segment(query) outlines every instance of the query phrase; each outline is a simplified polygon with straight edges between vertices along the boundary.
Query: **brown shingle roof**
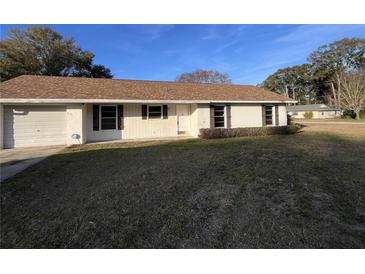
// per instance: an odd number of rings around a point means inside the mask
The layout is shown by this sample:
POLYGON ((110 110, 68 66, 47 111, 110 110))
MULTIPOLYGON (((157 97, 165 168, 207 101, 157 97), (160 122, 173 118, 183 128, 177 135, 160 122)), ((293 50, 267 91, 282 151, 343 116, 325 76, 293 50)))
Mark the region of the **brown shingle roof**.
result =
POLYGON ((292 101, 291 99, 275 93, 254 86, 219 84, 198 84, 156 81, 132 80, 121 80, 86 78, 44 76, 35 76, 25 75, 0 83, 0 99, 100 99, 123 100, 185 100, 233 101, 292 101))

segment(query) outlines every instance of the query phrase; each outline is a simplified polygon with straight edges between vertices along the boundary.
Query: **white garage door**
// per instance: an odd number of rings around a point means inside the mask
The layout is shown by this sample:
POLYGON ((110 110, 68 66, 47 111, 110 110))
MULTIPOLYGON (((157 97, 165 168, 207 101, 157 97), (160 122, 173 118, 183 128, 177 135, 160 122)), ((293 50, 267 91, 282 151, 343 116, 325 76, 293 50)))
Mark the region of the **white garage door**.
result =
POLYGON ((4 106, 4 148, 35 146, 57 145, 66 144, 66 110, 64 106, 4 106))

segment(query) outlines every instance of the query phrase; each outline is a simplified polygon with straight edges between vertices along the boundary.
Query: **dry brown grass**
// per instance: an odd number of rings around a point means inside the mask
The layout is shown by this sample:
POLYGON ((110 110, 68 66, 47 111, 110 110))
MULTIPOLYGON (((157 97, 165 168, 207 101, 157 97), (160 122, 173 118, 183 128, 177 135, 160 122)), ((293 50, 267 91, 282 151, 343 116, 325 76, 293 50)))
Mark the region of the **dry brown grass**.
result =
POLYGON ((365 140, 365 124, 330 124, 326 123, 326 122, 313 124, 303 122, 305 123, 301 123, 307 126, 303 128, 304 132, 314 132, 325 133, 334 134, 342 136, 344 136, 356 139, 360 139, 365 140))
POLYGON ((360 131, 354 130, 353 136, 314 132, 317 127, 307 127, 303 133, 294 135, 236 138, 228 139, 91 145, 69 148, 32 167, 1 184, 1 248, 365 248, 365 140, 358 137, 360 131))

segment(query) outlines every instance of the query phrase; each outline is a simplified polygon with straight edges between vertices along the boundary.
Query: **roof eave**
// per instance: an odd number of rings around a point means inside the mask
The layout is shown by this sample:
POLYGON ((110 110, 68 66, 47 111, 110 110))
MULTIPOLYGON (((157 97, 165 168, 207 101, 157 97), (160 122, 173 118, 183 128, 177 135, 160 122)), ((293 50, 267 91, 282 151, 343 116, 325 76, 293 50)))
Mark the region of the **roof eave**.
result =
POLYGON ((147 100, 135 99, 131 100, 115 99, 47 99, 25 98, 13 98, 15 99, 7 98, 1 98, 0 103, 6 104, 15 103, 44 103, 42 104, 49 103, 54 104, 77 103, 172 103, 179 104, 177 103, 186 104, 200 103, 199 104, 206 103, 204 104, 211 103, 245 103, 250 104, 261 103, 259 104, 266 103, 294 103, 297 101, 287 100, 227 100, 147 100))

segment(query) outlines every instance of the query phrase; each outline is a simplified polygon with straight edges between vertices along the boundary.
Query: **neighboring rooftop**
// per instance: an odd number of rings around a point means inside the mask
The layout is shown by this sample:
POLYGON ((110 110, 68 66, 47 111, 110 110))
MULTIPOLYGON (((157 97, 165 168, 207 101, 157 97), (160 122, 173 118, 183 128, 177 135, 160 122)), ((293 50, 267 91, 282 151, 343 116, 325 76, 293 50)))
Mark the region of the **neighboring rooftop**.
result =
POLYGON ((332 108, 324 104, 308 104, 306 105, 299 105, 287 106, 287 111, 334 111, 339 109, 332 108))
POLYGON ((46 76, 37 76, 23 75, 4 82, 0 83, 0 99, 93 99, 116 100, 181 100, 204 101, 265 101, 288 102, 295 102, 294 100, 278 94, 255 86, 243 85, 221 84, 201 84, 155 81, 133 80, 122 80, 91 78, 64 77, 46 76))

